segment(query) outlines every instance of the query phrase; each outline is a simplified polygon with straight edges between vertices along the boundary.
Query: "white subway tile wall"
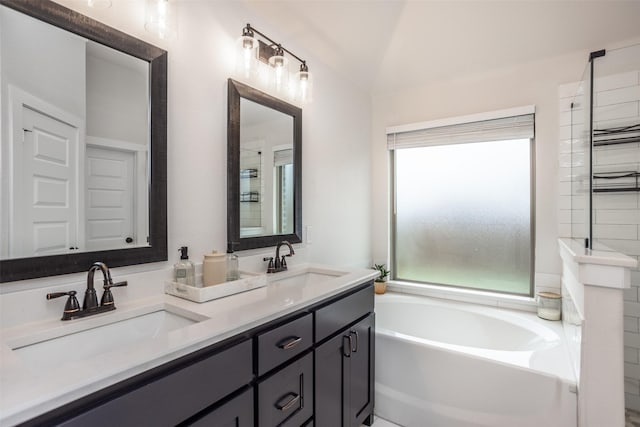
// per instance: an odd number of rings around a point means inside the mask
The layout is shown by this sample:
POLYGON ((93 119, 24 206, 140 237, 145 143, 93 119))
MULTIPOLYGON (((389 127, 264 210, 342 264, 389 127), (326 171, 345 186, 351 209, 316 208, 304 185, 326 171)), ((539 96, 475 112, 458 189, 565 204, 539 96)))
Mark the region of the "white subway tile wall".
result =
POLYGON ((262 174, 264 173, 262 165, 262 158, 258 151, 252 150, 243 150, 240 155, 242 167, 247 171, 240 177, 240 190, 241 194, 240 211, 241 222, 240 227, 247 228, 258 228, 262 227, 263 209, 262 197, 264 196, 262 174), (255 174, 248 171, 255 170, 255 174))
MULTIPOLYGON (((593 199, 593 237, 615 251, 640 259, 640 192, 619 193, 595 193, 593 199)), ((584 194, 574 188, 572 198, 571 164, 582 166, 585 159, 581 153, 571 155, 572 116, 570 106, 579 84, 573 83, 559 87, 559 122, 560 126, 559 157, 559 236, 564 237, 577 237, 583 229, 585 220, 584 201, 584 194)), ((595 79, 594 129, 640 123, 640 71, 632 71, 595 79)), ((640 268, 631 272, 631 288, 624 291, 624 327, 625 399, 626 407, 640 412, 640 268)), ((605 146, 594 148, 594 173, 621 171, 640 171, 640 143, 605 146)), ((574 134, 583 125, 585 114, 578 113, 574 115, 574 134)), ((581 99, 577 104, 584 104, 581 99)))

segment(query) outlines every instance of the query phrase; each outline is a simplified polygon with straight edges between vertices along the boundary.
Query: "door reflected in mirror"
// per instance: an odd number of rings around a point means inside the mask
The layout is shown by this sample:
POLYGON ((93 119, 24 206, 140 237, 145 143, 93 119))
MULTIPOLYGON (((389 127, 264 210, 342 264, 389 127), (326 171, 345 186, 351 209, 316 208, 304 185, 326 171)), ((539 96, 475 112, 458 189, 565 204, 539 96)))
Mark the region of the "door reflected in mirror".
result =
POLYGON ((302 110, 290 104, 236 81, 230 79, 228 85, 228 228, 228 244, 235 250, 251 249, 272 246, 283 240, 293 243, 301 242, 302 220, 301 207, 302 193, 301 188, 302 110))
POLYGON ((167 211, 166 207, 167 157, 167 52, 52 1, 0 0, 0 73, 1 117, 0 176, 0 283, 86 271, 96 260, 117 267, 167 260, 167 211))
POLYGON ((242 97, 240 104, 240 232, 240 238, 272 235, 289 234, 293 232, 293 192, 294 186, 293 141, 293 117, 242 97))
POLYGON ((9 196, 2 202, 2 231, 4 237, 0 246, 0 260, 149 246, 149 213, 148 209, 150 145, 150 79, 149 62, 124 53, 6 7, 0 9, 1 68, 3 81, 2 102, 3 109, 2 124, 3 189, 9 196))

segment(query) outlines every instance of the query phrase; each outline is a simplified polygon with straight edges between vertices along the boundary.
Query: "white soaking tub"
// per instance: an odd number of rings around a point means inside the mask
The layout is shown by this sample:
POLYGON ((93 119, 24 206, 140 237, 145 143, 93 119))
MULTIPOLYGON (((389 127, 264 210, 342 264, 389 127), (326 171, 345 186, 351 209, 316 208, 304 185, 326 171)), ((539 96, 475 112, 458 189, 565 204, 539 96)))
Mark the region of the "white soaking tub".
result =
POLYGON ((464 427, 479 426, 502 427, 575 427, 577 407, 576 383, 560 322, 545 321, 530 313, 445 301, 419 296, 389 293, 376 296, 376 373, 375 408, 378 416, 406 427, 464 427))

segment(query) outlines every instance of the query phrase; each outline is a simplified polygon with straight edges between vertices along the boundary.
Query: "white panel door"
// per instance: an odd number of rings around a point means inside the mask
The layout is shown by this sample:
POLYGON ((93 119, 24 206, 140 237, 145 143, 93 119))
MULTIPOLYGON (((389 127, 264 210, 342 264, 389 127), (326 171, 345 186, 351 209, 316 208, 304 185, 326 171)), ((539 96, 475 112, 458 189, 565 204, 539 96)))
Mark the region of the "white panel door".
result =
POLYGON ((10 256, 15 257, 59 254, 78 249, 79 232, 78 227, 79 221, 78 160, 79 137, 77 128, 23 106, 22 116, 23 142, 14 147, 17 155, 15 165, 14 205, 12 215, 13 221, 10 256))
POLYGON ((134 187, 135 177, 134 164, 135 156, 133 152, 108 149, 88 146, 86 150, 87 162, 87 213, 86 246, 89 251, 121 248, 127 244, 135 245, 136 240, 134 225, 134 187))

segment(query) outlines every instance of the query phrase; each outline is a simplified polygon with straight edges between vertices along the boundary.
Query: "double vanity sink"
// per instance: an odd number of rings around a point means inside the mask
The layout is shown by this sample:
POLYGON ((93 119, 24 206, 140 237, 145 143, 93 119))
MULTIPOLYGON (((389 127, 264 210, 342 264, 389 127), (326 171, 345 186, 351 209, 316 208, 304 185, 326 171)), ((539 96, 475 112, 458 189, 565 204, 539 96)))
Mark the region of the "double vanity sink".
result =
POLYGON ((53 320, 2 331, 2 366, 0 370, 2 389, 0 396, 0 425, 13 425, 24 421, 144 372, 287 315, 368 282, 376 276, 376 272, 371 270, 340 271, 317 265, 302 265, 283 272, 266 275, 266 286, 243 292, 245 286, 239 281, 237 294, 202 303, 196 303, 169 295, 157 295, 142 300, 130 301, 119 300, 117 310, 83 319, 68 321, 53 320))

